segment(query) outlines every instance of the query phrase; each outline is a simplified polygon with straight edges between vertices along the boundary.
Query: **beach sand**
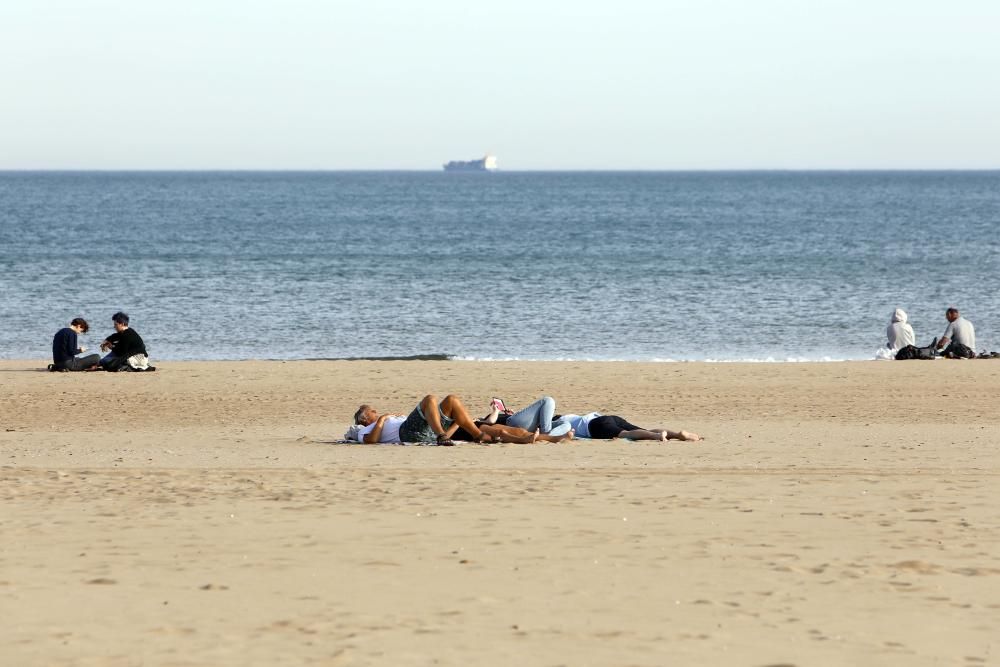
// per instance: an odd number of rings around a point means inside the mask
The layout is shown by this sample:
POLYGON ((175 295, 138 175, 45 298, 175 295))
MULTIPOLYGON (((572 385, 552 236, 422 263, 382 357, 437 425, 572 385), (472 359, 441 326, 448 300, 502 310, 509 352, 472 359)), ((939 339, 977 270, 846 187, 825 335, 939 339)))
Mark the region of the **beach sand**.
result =
POLYGON ((1000 428, 1000 361, 777 363, 779 364, 436 362, 163 362, 156 374, 40 373, 46 362, 0 361, 0 663, 7 665, 809 665, 1000 665, 1000 428), (708 438, 700 443, 581 442, 557 444, 433 447, 335 445, 360 402, 406 413, 427 392, 459 394, 479 414, 494 394, 516 407, 549 393, 564 411, 618 413, 643 426, 692 429, 708 438))

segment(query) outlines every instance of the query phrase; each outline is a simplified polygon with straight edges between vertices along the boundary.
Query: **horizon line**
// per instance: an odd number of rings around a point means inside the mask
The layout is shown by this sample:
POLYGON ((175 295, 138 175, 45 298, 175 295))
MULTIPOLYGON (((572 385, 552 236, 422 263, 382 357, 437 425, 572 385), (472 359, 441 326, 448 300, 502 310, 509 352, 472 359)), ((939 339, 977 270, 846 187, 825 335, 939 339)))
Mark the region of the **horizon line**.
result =
MULTIPOLYGON (((546 168, 500 169, 489 171, 468 173, 701 173, 798 173, 802 172, 823 173, 855 173, 860 172, 881 173, 976 172, 1000 172, 1000 166, 994 167, 930 167, 908 168, 886 167, 814 167, 796 168, 774 167, 726 168, 546 168)), ((274 168, 252 167, 226 168, 220 167, 181 168, 141 167, 95 168, 88 167, 76 168, 46 168, 0 168, 1 174, 18 173, 183 173, 448 173, 440 168, 274 168)))

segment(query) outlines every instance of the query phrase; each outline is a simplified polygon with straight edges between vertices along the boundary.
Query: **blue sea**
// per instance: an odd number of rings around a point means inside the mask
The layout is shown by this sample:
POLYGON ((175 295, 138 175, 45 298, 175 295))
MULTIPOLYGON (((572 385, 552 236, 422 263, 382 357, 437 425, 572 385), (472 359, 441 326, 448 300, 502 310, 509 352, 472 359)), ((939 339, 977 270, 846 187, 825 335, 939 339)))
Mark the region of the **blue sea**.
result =
POLYGON ((980 349, 1000 349, 1000 172, 518 172, 486 174, 422 172, 0 172, 0 321, 5 332, 0 358, 43 360, 49 357, 52 335, 74 317, 86 317, 93 327, 81 342, 94 349, 111 330, 110 315, 124 309, 156 360, 429 357, 547 360, 828 360, 873 358, 894 307, 907 309, 920 345, 943 333, 945 307, 954 304, 976 325, 980 349))

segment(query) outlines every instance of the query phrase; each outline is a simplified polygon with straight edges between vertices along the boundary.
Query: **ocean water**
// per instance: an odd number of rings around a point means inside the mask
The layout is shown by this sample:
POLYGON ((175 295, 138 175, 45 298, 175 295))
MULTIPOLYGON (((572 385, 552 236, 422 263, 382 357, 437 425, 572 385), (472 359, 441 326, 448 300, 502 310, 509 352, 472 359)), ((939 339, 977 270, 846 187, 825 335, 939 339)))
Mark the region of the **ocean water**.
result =
POLYGON ((352 358, 438 355, 483 359, 803 360, 872 359, 894 307, 906 308, 921 345, 944 331, 944 308, 955 303, 976 326, 980 348, 1000 349, 1000 172, 821 172, 649 173, 606 172, 459 174, 408 172, 308 173, 0 172, 0 321, 5 326, 0 358, 46 359, 54 332, 79 315, 93 326, 82 342, 93 349, 111 330, 110 316, 119 309, 128 312, 155 360, 352 358))

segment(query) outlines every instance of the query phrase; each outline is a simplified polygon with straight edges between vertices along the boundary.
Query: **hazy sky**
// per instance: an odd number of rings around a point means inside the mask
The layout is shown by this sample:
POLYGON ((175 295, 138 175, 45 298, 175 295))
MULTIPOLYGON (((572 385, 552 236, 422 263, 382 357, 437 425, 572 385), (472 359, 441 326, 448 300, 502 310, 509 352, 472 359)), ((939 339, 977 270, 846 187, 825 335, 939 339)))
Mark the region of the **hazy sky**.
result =
POLYGON ((437 169, 445 160, 473 158, 492 151, 505 169, 922 168, 1000 168, 1000 1, 984 0, 954 2, 855 0, 618 0, 612 1, 478 0, 239 0, 0 0, 0 169, 57 168, 437 169))

